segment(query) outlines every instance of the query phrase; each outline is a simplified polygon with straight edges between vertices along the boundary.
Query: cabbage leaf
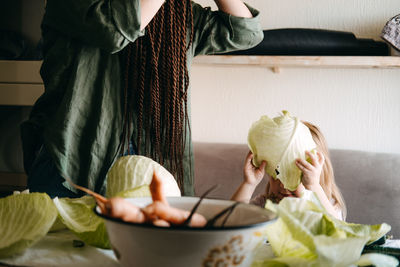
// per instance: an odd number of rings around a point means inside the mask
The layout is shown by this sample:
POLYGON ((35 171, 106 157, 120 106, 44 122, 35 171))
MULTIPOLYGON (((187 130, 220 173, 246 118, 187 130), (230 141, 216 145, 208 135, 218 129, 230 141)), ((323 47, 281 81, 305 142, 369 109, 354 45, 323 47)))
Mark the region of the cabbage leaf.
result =
POLYGON ((281 180, 285 188, 294 191, 301 182, 301 172, 295 164, 295 160, 298 158, 306 159, 305 151, 313 151, 316 147, 309 129, 298 118, 290 116, 287 111, 283 111, 282 115, 272 119, 267 116, 263 116, 257 121, 253 123, 248 132, 248 146, 254 155, 253 162, 254 166, 259 166, 263 160, 267 161, 266 172, 273 178, 281 180))
POLYGON ((31 246, 45 236, 57 218, 57 211, 50 197, 44 193, 31 193, 29 194, 16 194, 0 199, 0 258, 4 258, 21 252, 25 249, 31 246))
MULTIPOLYGON (((264 259, 258 259, 252 266, 271 266, 275 263, 283 264, 282 266, 350 266, 357 263, 360 259, 362 251, 365 245, 374 242, 390 231, 391 227, 385 223, 374 225, 366 225, 349 223, 339 220, 328 214, 321 204, 316 196, 310 199, 289 197, 281 200, 279 204, 275 204, 268 200, 265 207, 278 214, 278 219, 273 223, 266 227, 265 233, 273 251, 275 256, 274 258, 269 257, 264 259)), ((376 257, 365 257, 361 258, 366 262, 374 263, 381 260, 390 263, 398 260, 376 257)), ((385 265, 388 266, 398 266, 396 265, 385 265)))
POLYGON ((53 201, 58 210, 59 215, 63 223, 83 241, 88 244, 96 247, 105 248, 110 248, 110 244, 103 219, 97 216, 93 211, 93 210, 96 205, 95 200, 90 196, 84 196, 80 198, 54 198, 53 201))
POLYGON ((147 157, 137 155, 121 156, 112 166, 107 175, 107 186, 106 197, 112 197, 118 195, 118 193, 125 192, 124 197, 136 197, 137 193, 138 193, 142 196, 150 196, 150 191, 147 191, 147 195, 143 195, 146 190, 142 188, 140 192, 135 191, 142 187, 150 185, 154 171, 156 171, 162 181, 164 192, 166 196, 181 196, 179 188, 175 179, 172 174, 157 162, 147 157))
POLYGON ((398 266, 399 263, 397 259, 393 257, 387 255, 376 253, 368 253, 362 255, 357 263, 356 262, 357 266, 370 266, 372 265, 382 267, 389 267, 398 266))
POLYGON ((150 189, 149 185, 145 185, 137 187, 136 187, 132 189, 127 189, 129 190, 122 191, 116 194, 116 197, 128 198, 139 197, 150 197, 151 195, 150 189))

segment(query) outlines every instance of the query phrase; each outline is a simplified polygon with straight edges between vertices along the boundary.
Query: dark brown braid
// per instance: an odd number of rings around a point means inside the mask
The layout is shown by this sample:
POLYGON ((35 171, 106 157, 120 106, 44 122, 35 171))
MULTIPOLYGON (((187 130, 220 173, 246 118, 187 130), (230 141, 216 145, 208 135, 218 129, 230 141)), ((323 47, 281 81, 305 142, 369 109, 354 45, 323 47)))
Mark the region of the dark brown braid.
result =
POLYGON ((146 28, 146 34, 130 45, 125 49, 126 65, 124 100, 124 118, 120 152, 126 151, 131 137, 136 149, 136 153, 150 157, 161 164, 165 165, 176 178, 180 189, 184 190, 184 176, 183 157, 186 141, 186 129, 190 132, 187 103, 188 99, 189 76, 187 66, 186 53, 193 40, 193 14, 190 0, 167 0, 146 28), (131 128, 132 120, 136 112, 138 120, 133 122, 133 133, 131 128))

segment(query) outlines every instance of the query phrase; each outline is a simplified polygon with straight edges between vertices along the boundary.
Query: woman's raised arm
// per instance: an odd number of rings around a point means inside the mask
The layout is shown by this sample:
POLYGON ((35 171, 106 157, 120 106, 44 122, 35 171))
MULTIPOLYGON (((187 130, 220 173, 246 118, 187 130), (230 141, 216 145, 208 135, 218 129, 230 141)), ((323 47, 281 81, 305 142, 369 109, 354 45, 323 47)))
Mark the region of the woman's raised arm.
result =
POLYGON ((48 30, 57 32, 62 36, 72 39, 77 40, 92 46, 96 46, 112 53, 120 51, 128 44, 144 34, 143 30, 151 20, 163 4, 164 0, 83 0, 76 1, 56 0, 48 0, 46 6, 46 11, 43 19, 42 28, 46 31, 48 30))
POLYGON ((250 11, 244 3, 240 0, 214 0, 217 5, 219 10, 231 15, 239 17, 249 18, 253 17, 252 13, 250 11))

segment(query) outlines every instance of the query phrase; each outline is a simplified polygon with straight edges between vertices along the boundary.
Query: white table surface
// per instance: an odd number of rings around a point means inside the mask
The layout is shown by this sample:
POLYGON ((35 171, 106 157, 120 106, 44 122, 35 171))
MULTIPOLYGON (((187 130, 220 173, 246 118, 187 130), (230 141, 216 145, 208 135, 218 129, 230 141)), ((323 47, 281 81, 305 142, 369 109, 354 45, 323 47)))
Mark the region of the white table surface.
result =
POLYGON ((48 234, 36 244, 25 250, 22 254, 16 255, 10 258, 0 259, 0 266, 38 266, 45 267, 49 266, 66 267, 118 267, 120 266, 112 250, 102 249, 96 248, 85 244, 83 247, 73 247, 73 240, 79 240, 73 233, 68 230, 63 230, 58 232, 48 234))

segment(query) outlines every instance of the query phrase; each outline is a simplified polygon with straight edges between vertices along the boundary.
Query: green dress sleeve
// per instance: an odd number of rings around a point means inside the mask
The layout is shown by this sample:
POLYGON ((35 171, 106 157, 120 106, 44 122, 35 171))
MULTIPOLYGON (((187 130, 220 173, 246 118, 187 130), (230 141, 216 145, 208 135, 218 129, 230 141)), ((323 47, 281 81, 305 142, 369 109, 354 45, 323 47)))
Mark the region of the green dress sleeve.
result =
POLYGON ((47 28, 56 31, 65 36, 72 39, 77 39, 88 45, 92 45, 113 53, 120 51, 130 42, 132 42, 145 33, 140 30, 140 0, 135 0, 47 0, 46 11, 43 20, 42 27, 45 31, 47 28))
POLYGON ((244 18, 238 17, 219 11, 213 11, 209 8, 204 8, 193 2, 194 28, 194 36, 192 50, 193 55, 216 54, 239 50, 248 49, 255 46, 263 40, 263 32, 260 24, 258 11, 247 5, 253 16, 252 18, 244 18))

